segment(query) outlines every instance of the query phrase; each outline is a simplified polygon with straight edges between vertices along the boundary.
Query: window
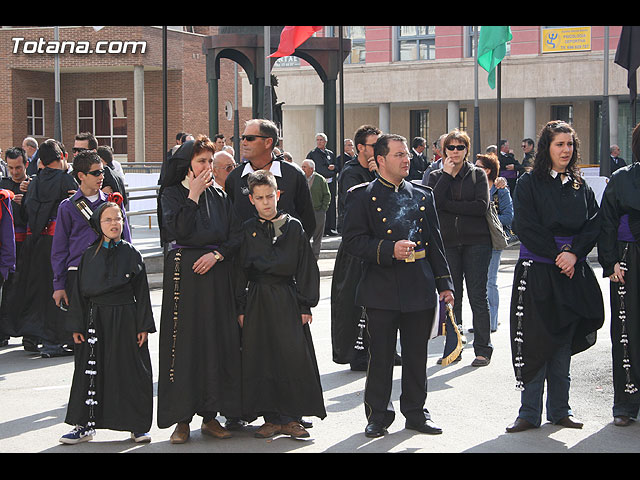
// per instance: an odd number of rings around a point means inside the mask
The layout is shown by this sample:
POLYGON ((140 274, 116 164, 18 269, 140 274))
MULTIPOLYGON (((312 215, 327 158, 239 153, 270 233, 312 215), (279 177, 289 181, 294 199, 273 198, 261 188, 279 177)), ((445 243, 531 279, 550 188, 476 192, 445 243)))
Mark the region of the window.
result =
POLYGON ((89 132, 93 133, 97 140, 99 145, 108 145, 112 147, 115 155, 127 155, 127 99, 79 99, 77 103, 78 110, 77 132, 89 132))
POLYGON ((429 138, 429 110, 410 110, 410 125, 411 139, 417 137, 421 137, 427 139, 429 138))
POLYGON ((569 124, 569 125, 573 125, 573 105, 551 105, 551 114, 552 118, 549 120, 560 120, 565 122, 569 124))
POLYGON ((435 59, 435 26, 397 26, 398 59, 401 61, 422 60, 435 59))
POLYGON ((468 128, 468 119, 467 110, 466 108, 462 108, 460 109, 459 110, 459 129, 460 131, 467 132, 468 128))
POLYGON ((27 135, 32 136, 44 136, 44 99, 35 99, 31 98, 27 100, 27 135))
POLYGON ((346 26, 343 31, 344 38, 351 39, 351 53, 347 59, 347 63, 356 64, 365 63, 366 59, 365 28, 364 26, 346 26))

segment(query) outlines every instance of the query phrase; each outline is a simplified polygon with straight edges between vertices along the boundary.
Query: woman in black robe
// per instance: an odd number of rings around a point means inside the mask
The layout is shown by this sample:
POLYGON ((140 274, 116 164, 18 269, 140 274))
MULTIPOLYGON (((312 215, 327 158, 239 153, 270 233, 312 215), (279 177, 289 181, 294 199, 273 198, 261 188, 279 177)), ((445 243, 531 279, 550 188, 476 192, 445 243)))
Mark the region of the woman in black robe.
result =
POLYGON ((319 373, 310 328, 311 310, 319 301, 320 278, 317 264, 301 222, 289 215, 277 210, 275 197, 277 186, 271 172, 259 171, 249 175, 248 183, 251 193, 250 200, 255 204, 259 216, 246 221, 243 226, 243 240, 238 261, 236 296, 240 323, 242 327, 242 368, 243 410, 246 418, 264 417, 265 423, 255 434, 263 439, 279 433, 305 438, 308 434, 300 424, 301 416, 316 416, 322 419, 326 416, 319 373), (268 215, 254 201, 258 187, 268 191, 264 196, 272 195, 273 206, 268 215), (273 185, 255 184, 265 177, 271 177, 273 185))
POLYGON ((212 141, 205 136, 200 136, 194 140, 186 142, 179 148, 169 161, 159 194, 163 236, 169 244, 169 251, 165 259, 159 345, 158 424, 159 428, 177 427, 171 437, 171 443, 185 443, 189 437, 189 423, 195 413, 203 418, 202 433, 224 439, 231 436, 215 418, 219 412, 227 418, 241 416, 240 330, 237 321, 233 292, 231 259, 239 247, 241 225, 236 217, 230 200, 223 190, 213 186, 212 161, 215 150, 212 141))
POLYGON ((76 427, 60 439, 61 443, 73 444, 92 439, 96 428, 131 432, 132 439, 138 442, 151 441, 147 433, 150 429, 153 415, 153 401, 152 368, 147 339, 147 335, 156 331, 153 315, 145 266, 140 253, 129 243, 121 239, 123 217, 117 203, 105 202, 92 214, 91 223, 100 236, 83 254, 78 271, 66 327, 73 333, 75 344, 75 368, 65 422, 76 427), (120 234, 109 236, 108 230, 119 228, 120 234))
MULTIPOLYGON (((613 405, 614 425, 627 427, 638 414, 640 403, 640 394, 637 389, 640 384, 640 312, 639 298, 640 294, 640 202, 640 164, 636 161, 630 165, 617 170, 611 177, 604 192, 600 213, 602 226, 598 246, 598 258, 603 270, 603 276, 610 278, 611 330, 614 396, 613 405)), ((640 124, 634 128, 632 138, 632 147, 634 159, 640 158, 640 124)))
POLYGON ((600 226, 597 203, 593 192, 577 172, 578 140, 573 129, 566 122, 554 121, 547 124, 541 131, 533 172, 523 174, 519 180, 514 195, 514 228, 521 242, 520 257, 515 268, 511 302, 511 334, 512 358, 518 387, 521 391, 521 406, 516 422, 506 429, 510 433, 537 427, 541 424, 544 384, 547 384, 546 418, 555 424, 571 428, 582 428, 582 423, 573 420, 569 402, 570 377, 569 373, 571 356, 587 349, 595 343, 597 330, 602 326, 604 319, 604 306, 598 282, 586 258, 596 243, 600 226))

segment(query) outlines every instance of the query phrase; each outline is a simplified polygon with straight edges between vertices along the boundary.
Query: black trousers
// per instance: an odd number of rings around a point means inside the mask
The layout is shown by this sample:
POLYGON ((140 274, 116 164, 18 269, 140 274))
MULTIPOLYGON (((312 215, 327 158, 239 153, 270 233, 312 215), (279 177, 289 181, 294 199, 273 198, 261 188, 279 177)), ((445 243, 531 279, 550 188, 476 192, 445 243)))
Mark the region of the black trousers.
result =
POLYGON ((427 349, 428 339, 434 317, 434 309, 403 313, 396 311, 367 308, 368 321, 367 328, 369 339, 369 361, 365 391, 365 411, 368 422, 374 422, 388 427, 394 421, 395 413, 390 401, 392 389, 394 361, 398 329, 400 332, 402 371, 400 409, 404 417, 412 423, 422 423, 429 413, 425 410, 427 375, 427 349))

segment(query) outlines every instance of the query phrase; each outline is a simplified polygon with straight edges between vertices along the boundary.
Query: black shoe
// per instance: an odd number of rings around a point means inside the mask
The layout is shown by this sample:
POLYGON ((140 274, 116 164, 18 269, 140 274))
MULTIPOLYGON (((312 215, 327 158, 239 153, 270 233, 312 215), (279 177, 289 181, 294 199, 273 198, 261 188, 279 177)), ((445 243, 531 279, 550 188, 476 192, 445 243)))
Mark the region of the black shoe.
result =
POLYGON ((237 431, 248 425, 249 424, 245 421, 239 418, 228 418, 225 423, 224 427, 226 430, 233 431, 237 431))
POLYGON ((567 428, 580 429, 583 427, 583 423, 576 421, 571 418, 571 416, 566 416, 554 424, 557 425, 562 426, 567 428))
POLYGON ((442 429, 434 424, 432 420, 426 418, 423 423, 411 423, 408 421, 406 422, 405 427, 406 429, 413 430, 417 431, 421 433, 435 435, 442 434, 442 429))
POLYGON ((387 432, 387 429, 383 425, 376 423, 372 422, 367 425, 365 429, 365 436, 369 438, 376 438, 384 436, 387 432))
MULTIPOLYGON (((462 357, 462 352, 460 352, 460 353, 456 359, 452 361, 454 362, 452 363, 457 363, 461 361, 462 357)), ((442 364, 442 358, 440 358, 437 360, 437 364, 440 365, 442 364)))
POLYGON ((537 428, 535 425, 526 420, 522 418, 518 417, 513 424, 507 427, 506 430, 507 433, 515 433, 535 428, 537 428))
POLYGON ((4 339, 0 339, 0 347, 4 347, 9 345, 9 338, 2 338, 4 339))

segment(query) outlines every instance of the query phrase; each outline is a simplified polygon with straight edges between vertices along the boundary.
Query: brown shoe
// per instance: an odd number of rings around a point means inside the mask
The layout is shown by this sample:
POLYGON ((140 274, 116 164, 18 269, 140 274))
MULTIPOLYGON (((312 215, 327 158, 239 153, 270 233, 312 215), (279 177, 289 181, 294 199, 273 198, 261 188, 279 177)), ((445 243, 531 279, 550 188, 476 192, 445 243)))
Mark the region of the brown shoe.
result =
POLYGON ((285 425, 281 425, 281 434, 288 435, 294 438, 306 438, 310 436, 306 429, 297 421, 293 421, 285 425))
POLYGON ((207 435, 212 436, 219 439, 224 439, 231 438, 232 434, 221 426, 219 422, 215 418, 207 422, 202 424, 201 429, 201 433, 207 435))
POLYGON ((175 429, 170 438, 170 443, 175 444, 181 444, 186 443, 190 435, 190 431, 189 424, 181 422, 176 425, 175 429))
POLYGON ((258 438, 269 438, 281 432, 281 425, 278 425, 268 422, 263 425, 255 432, 254 436, 258 438))
POLYGON ((626 426, 630 425, 633 420, 628 416, 619 415, 614 417, 614 425, 617 426, 626 426))

